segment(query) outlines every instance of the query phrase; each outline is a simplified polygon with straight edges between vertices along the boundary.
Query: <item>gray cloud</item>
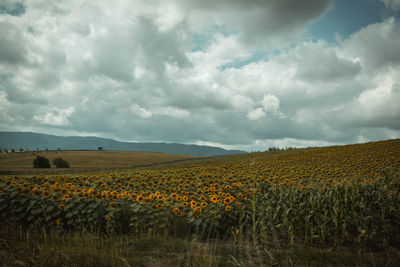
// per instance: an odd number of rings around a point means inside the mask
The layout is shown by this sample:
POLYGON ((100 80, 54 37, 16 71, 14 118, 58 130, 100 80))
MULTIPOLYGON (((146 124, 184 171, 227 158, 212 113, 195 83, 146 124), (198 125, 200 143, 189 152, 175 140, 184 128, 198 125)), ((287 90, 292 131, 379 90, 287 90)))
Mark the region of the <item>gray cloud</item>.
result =
POLYGON ((343 57, 342 58, 336 53, 335 49, 324 43, 319 42, 317 43, 307 43, 300 47, 295 48, 299 51, 293 59, 300 65, 296 75, 301 79, 310 82, 321 82, 326 83, 331 81, 336 82, 342 80, 346 80, 355 76, 362 70, 359 62, 343 57))
POLYGON ((27 51, 25 45, 25 41, 22 33, 19 28, 11 23, 5 22, 0 22, 0 33, 1 31, 0 40, 0 62, 8 63, 13 65, 23 63, 26 61, 26 57, 27 51))
POLYGON ((3 0, 0 4, 0 14, 8 14, 14 16, 19 16, 24 14, 25 12, 25 6, 24 6, 22 1, 14 0, 3 0))
POLYGON ((231 1, 227 0, 217 1, 208 0, 204 1, 200 0, 194 1, 179 1, 187 7, 187 12, 191 14, 193 10, 202 13, 198 16, 204 16, 218 25, 225 27, 229 31, 238 32, 242 41, 251 46, 264 46, 271 47, 275 45, 289 42, 298 38, 306 25, 323 14, 330 4, 331 0, 309 0, 293 1, 289 0, 273 1, 254 0, 250 1, 237 0, 231 1))
POLYGON ((221 145, 228 148, 262 150, 274 145, 324 145, 400 137, 399 87, 400 67, 400 27, 395 17, 366 27, 347 38, 334 44, 323 41, 302 41, 300 37, 306 26, 320 16, 329 5, 330 1, 272 1, 168 1, 120 1, 112 4, 108 1, 85 2, 80 5, 67 1, 52 1, 50 5, 45 1, 26 2, 25 14, 19 17, 1 13, 0 36, 0 130, 26 130, 62 134, 90 134, 126 140, 179 142, 221 145), (267 58, 253 58, 256 50, 267 52, 275 48, 277 53, 269 53, 267 58), (204 37, 199 46, 197 36, 204 37), (247 62, 243 64, 236 67, 236 62, 247 62))
POLYGON ((386 7, 390 8, 394 11, 399 11, 400 9, 400 1, 398 0, 381 0, 381 2, 383 2, 386 7))

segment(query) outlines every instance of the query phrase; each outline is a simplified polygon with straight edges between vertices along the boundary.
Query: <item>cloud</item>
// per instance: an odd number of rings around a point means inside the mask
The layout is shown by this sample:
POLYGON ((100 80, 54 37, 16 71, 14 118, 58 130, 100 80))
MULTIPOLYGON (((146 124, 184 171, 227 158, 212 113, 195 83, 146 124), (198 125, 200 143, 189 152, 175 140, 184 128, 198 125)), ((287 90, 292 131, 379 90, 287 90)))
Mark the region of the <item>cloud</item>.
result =
POLYGON ((307 24, 318 18, 327 9, 331 2, 330 0, 303 0, 294 2, 290 0, 272 1, 254 0, 250 1, 240 0, 226 0, 216 1, 208 0, 182 1, 178 2, 184 5, 187 11, 194 12, 193 20, 188 21, 197 24, 202 24, 203 27, 197 27, 203 29, 205 25, 212 23, 220 27, 226 28, 228 32, 236 32, 240 35, 240 40, 250 46, 272 47, 278 44, 287 43, 298 38, 305 28, 307 24))
POLYGON ((357 60, 357 58, 349 57, 339 54, 342 52, 324 41, 319 41, 315 43, 311 42, 304 43, 296 47, 291 56, 292 60, 296 60, 299 65, 296 75, 299 79, 309 82, 320 82, 324 83, 331 82, 335 82, 348 79, 357 75, 361 70, 360 64, 357 60))
POLYGON ((263 109, 261 108, 257 108, 254 110, 252 110, 248 112, 247 117, 251 120, 257 120, 263 117, 265 117, 266 114, 265 113, 263 109))
POLYGON ((279 98, 274 95, 268 94, 266 95, 264 95, 263 99, 261 102, 263 109, 266 112, 277 113, 279 109, 280 103, 279 98))
POLYGON ((152 116, 152 112, 141 107, 138 104, 134 103, 130 106, 130 107, 134 116, 138 116, 142 118, 151 118, 152 116))
POLYGON ((3 124, 10 123, 9 111, 10 109, 10 103, 7 98, 7 94, 3 91, 0 91, 0 125, 4 126, 3 125, 3 124))
POLYGON ((61 134, 90 134, 126 140, 216 144, 226 147, 253 150, 266 149, 270 146, 306 146, 343 143, 400 137, 398 120, 400 116, 399 103, 400 51, 400 27, 397 18, 390 18, 363 28, 343 40, 331 43, 325 40, 310 40, 301 35, 307 26, 324 13, 332 1, 278 1, 200 0, 138 1, 102 1, 77 3, 72 1, 24 1, 25 12, 18 17, 5 13, 0 14, 0 71, 1 130, 32 130, 61 134))
POLYGON ((361 64, 370 71, 378 71, 386 67, 395 66, 400 64, 400 29, 399 22, 394 17, 390 17, 383 22, 369 25, 366 27, 355 33, 342 43, 347 53, 356 59, 358 59, 361 64))
POLYGON ((394 11, 396 11, 400 10, 400 1, 398 0, 382 0, 380 1, 384 3, 386 7, 390 8, 394 11))
MULTIPOLYGON (((378 84, 376 87, 363 91, 359 96, 352 101, 351 105, 349 105, 344 109, 340 110, 341 119, 349 125, 368 127, 380 127, 395 130, 400 130, 400 123, 398 119, 400 114, 400 108, 398 104, 400 100, 400 84, 393 79, 394 73, 383 75, 387 77, 382 78, 383 82, 378 84)), ((397 76, 400 70, 398 69, 395 74, 397 76)))
POLYGON ((43 114, 37 115, 34 116, 34 119, 42 123, 47 124, 53 126, 65 126, 70 125, 70 123, 69 118, 74 111, 74 107, 69 107, 65 109, 63 109, 53 108, 52 110, 43 114))
POLYGON ((14 16, 19 16, 24 14, 25 12, 25 6, 23 5, 23 1, 17 0, 2 0, 2 2, 0 4, 0 14, 8 14, 14 16))
POLYGON ((25 40, 21 31, 18 27, 11 23, 5 22, 0 22, 0 33, 1 31, 0 40, 0 63, 4 63, 12 65, 20 64, 26 62, 27 49, 24 45, 26 41, 25 40))
POLYGON ((191 112, 187 110, 177 108, 168 106, 167 107, 155 108, 157 109, 153 110, 153 114, 166 116, 170 117, 183 119, 184 118, 188 118, 191 116, 191 112))

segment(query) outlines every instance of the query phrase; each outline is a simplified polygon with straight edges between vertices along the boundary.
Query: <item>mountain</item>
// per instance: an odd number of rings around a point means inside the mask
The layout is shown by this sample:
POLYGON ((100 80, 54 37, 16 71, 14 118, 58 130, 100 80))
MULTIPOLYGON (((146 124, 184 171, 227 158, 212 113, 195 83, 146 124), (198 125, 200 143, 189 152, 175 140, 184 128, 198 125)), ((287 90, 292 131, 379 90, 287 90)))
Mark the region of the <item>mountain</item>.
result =
POLYGON ((0 132, 0 149, 13 149, 17 150, 21 149, 36 150, 36 149, 43 150, 47 149, 52 150, 60 149, 65 150, 96 150, 101 147, 106 150, 135 151, 150 152, 157 152, 175 154, 181 154, 201 156, 212 156, 238 154, 247 152, 236 150, 226 150, 218 147, 180 144, 176 143, 148 143, 122 142, 111 139, 95 137, 69 136, 68 137, 44 134, 28 132, 0 132))

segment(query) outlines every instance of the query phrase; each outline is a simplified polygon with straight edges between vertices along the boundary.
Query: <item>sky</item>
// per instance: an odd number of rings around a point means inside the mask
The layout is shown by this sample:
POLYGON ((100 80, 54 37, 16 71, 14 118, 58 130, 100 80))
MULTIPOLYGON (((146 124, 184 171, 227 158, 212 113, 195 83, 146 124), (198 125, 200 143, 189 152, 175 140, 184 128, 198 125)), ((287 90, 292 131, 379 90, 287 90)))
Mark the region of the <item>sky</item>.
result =
POLYGON ((73 1, 67 0, 0 0, 0 131, 27 131, 68 136, 74 135, 112 138, 122 141, 149 142, 171 142, 206 145, 250 151, 263 151, 271 147, 292 147, 325 146, 400 138, 400 0, 119 0, 73 1))

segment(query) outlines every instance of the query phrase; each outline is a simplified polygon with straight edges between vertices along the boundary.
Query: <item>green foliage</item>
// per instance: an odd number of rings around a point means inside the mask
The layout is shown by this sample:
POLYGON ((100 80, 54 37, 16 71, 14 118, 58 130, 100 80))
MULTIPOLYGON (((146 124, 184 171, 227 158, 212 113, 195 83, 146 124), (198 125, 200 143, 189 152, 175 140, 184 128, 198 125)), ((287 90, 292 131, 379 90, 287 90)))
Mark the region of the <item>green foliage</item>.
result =
POLYGON ((13 222, 35 228, 45 227, 49 229, 60 228, 67 230, 74 230, 82 226, 96 231, 129 234, 157 234, 177 236, 193 235, 201 239, 216 238, 228 238, 232 233, 236 241, 247 238, 253 241, 253 245, 259 244, 278 247, 282 242, 290 244, 297 243, 314 246, 332 246, 336 247, 357 246, 361 251, 399 247, 400 233, 400 181, 397 176, 392 177, 384 176, 375 184, 355 184, 327 187, 323 189, 303 190, 273 185, 254 185, 262 190, 248 196, 247 201, 243 201, 241 208, 225 213, 223 207, 206 209, 199 218, 190 211, 183 216, 174 214, 171 210, 136 202, 131 202, 127 199, 97 199, 75 196, 59 202, 50 198, 47 184, 42 184, 41 188, 28 193, 21 185, 12 182, 0 191, 0 223, 13 222))
POLYGON ((42 156, 37 156, 33 161, 33 167, 36 168, 50 168, 50 163, 48 159, 46 157, 42 156))
POLYGON ((53 164, 58 168, 70 168, 69 162, 60 157, 58 158, 57 158, 53 160, 53 164))

